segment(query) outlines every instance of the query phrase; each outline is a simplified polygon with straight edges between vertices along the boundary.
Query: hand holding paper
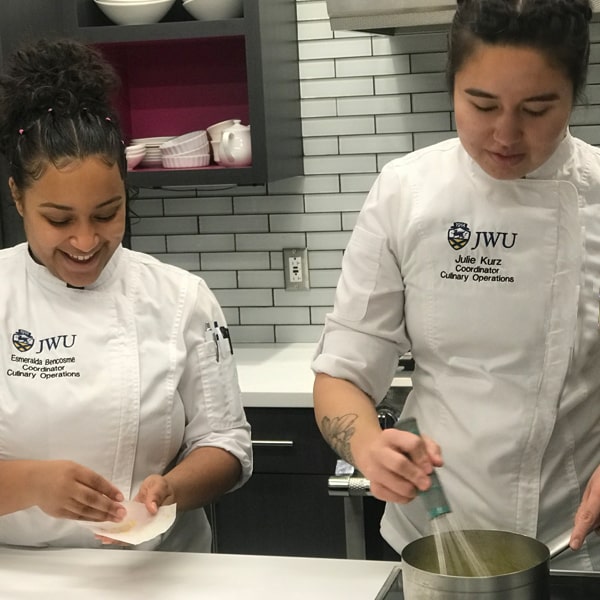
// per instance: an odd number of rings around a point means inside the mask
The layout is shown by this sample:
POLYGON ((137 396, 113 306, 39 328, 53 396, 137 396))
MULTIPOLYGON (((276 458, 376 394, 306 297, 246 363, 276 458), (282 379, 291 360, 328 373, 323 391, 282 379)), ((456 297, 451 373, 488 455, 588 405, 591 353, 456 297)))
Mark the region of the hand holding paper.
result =
POLYGON ((126 508, 127 514, 121 522, 117 523, 108 521, 102 522, 78 521, 79 524, 89 529, 97 535, 135 545, 152 539, 167 530, 175 520, 176 514, 176 504, 165 505, 160 507, 155 515, 151 515, 143 503, 132 501, 125 501, 121 504, 126 508))

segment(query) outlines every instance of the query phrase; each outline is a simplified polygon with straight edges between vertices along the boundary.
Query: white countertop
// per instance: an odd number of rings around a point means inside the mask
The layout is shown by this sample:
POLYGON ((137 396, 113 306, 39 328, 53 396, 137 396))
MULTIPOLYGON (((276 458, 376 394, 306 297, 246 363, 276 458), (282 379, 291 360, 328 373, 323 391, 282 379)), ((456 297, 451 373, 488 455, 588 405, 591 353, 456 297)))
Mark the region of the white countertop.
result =
MULTIPOLYGON (((313 407, 312 394, 314 375, 310 367, 317 344, 303 343, 291 343, 289 344, 237 344, 234 349, 243 401, 245 407, 313 407)), ((395 377, 391 386, 403 387, 411 385, 410 377, 395 377)))
POLYGON ((121 600, 334 600, 373 600, 397 562, 373 561, 184 553, 152 552, 112 549, 43 549, 27 550, 2 548, 0 552, 0 598, 11 600, 105 600, 113 598, 121 600))

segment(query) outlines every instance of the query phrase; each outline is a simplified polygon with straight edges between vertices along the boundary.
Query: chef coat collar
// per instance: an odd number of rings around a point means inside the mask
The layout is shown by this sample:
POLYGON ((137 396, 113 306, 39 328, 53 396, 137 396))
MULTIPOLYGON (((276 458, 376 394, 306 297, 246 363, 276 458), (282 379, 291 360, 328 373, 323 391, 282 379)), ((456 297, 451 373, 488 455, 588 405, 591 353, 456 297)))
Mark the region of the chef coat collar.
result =
POLYGON ((123 252, 123 248, 120 244, 113 254, 111 258, 100 274, 97 280, 84 288, 79 288, 74 286, 70 286, 50 272, 46 267, 35 260, 29 248, 27 255, 27 268, 36 275, 39 281, 51 288, 66 288, 79 290, 83 289, 88 290, 95 290, 100 289, 111 280, 120 263, 123 252))

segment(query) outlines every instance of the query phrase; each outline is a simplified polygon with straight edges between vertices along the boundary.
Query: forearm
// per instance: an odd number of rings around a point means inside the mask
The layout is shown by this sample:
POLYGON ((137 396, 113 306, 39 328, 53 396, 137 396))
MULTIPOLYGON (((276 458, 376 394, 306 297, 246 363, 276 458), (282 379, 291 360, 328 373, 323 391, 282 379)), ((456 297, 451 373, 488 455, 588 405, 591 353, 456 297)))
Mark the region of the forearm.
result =
POLYGON ((240 463, 237 458, 225 450, 215 447, 202 447, 194 450, 179 464, 165 476, 175 493, 175 499, 179 510, 188 510, 204 506, 215 500, 231 489, 239 480, 242 470, 240 463))
POLYGON ((381 433, 374 403, 368 396, 352 383, 320 373, 316 375, 313 394, 314 398, 315 415, 318 426, 324 438, 338 455, 346 461, 360 469, 362 449, 367 447, 370 442, 381 433))
POLYGON ((0 486, 0 515, 5 515, 29 508, 35 504, 33 480, 37 461, 29 460, 15 460, 11 461, 0 461, 0 481, 2 482, 0 486))

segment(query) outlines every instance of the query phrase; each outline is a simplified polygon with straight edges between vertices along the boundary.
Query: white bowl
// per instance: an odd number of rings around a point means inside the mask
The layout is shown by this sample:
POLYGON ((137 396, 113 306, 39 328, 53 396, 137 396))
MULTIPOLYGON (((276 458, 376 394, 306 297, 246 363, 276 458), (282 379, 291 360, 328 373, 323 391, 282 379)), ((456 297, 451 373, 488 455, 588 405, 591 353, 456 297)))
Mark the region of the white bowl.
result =
POLYGON ((191 168, 207 166, 210 161, 210 154, 193 154, 189 155, 180 156, 176 155, 164 155, 162 158, 162 165, 166 168, 191 168))
POLYGON ((184 134, 164 143, 159 147, 163 155, 173 155, 191 152, 195 151, 199 154, 208 150, 208 140, 206 130, 199 130, 184 134))
POLYGON ((242 0, 183 0, 183 6, 191 16, 198 20, 213 20, 234 18, 243 16, 243 7, 242 0))
POLYGON ((206 129, 211 140, 216 141, 221 141, 222 134, 224 130, 234 125, 234 119, 230 119, 213 124, 206 129))
POLYGON ((145 156, 145 152, 140 152, 142 153, 130 154, 126 154, 126 160, 129 161, 135 161, 135 160, 139 159, 139 161, 143 160, 145 156))
POLYGON ((103 13, 114 23, 118 25, 145 24, 158 22, 163 18, 174 4, 176 0, 147 0, 143 2, 128 0, 93 0, 103 13))
POLYGON ((138 154, 133 156, 129 155, 126 156, 128 170, 131 170, 138 166, 142 162, 144 158, 144 154, 142 153, 143 154, 138 154))
POLYGON ((205 154, 210 153, 210 145, 208 141, 206 143, 199 146, 186 151, 176 152, 177 153, 168 154, 162 153, 162 156, 186 156, 194 154, 205 154))
POLYGON ((132 144, 128 145, 125 149, 126 153, 133 153, 143 151, 145 152, 146 147, 145 144, 138 143, 140 144, 132 144))

